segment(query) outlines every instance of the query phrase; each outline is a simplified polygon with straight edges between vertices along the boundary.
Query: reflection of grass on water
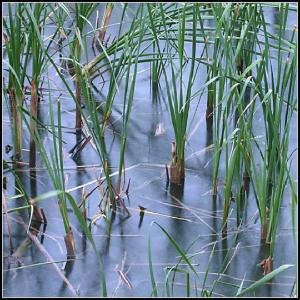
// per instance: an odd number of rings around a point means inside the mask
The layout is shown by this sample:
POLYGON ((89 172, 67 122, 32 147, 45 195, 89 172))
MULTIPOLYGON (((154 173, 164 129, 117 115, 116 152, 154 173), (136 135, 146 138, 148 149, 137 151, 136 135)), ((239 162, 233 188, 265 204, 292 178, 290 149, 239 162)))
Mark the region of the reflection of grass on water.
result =
MULTIPOLYGON (((189 135, 188 128, 191 104, 203 91, 207 91, 206 118, 208 130, 213 142, 213 166, 211 187, 214 201, 223 192, 223 217, 220 232, 225 236, 232 228, 230 212, 234 202, 236 207, 236 229, 243 225, 250 185, 255 198, 261 225, 261 241, 269 246, 268 255, 261 263, 264 269, 264 277, 247 288, 243 289, 244 279, 237 288, 236 296, 241 296, 253 290, 290 266, 285 264, 272 272, 276 236, 283 198, 288 189, 291 196, 291 218, 295 237, 295 210, 297 202, 296 189, 291 168, 294 149, 289 149, 292 120, 297 109, 297 45, 296 28, 288 28, 288 19, 291 12, 296 12, 297 8, 290 4, 228 3, 224 4, 176 3, 137 4, 134 9, 128 4, 121 5, 121 15, 116 38, 110 43, 105 39, 110 29, 109 23, 117 8, 117 4, 105 4, 101 27, 98 28, 98 5, 90 3, 6 4, 8 15, 3 20, 4 29, 3 36, 5 49, 4 62, 7 67, 8 87, 4 86, 3 95, 8 95, 13 134, 14 162, 26 164, 23 157, 23 132, 30 133, 30 145, 29 166, 32 171, 36 166, 36 157, 40 157, 46 168, 55 192, 35 197, 43 200, 55 195, 66 235, 65 240, 68 256, 75 256, 75 244, 69 219, 67 204, 71 205, 73 212, 94 249, 101 267, 103 296, 107 294, 104 270, 87 222, 86 214, 87 194, 82 194, 83 215, 74 197, 67 191, 64 165, 61 100, 55 99, 49 93, 49 108, 51 147, 45 146, 36 127, 42 123, 38 120, 38 105, 45 74, 50 88, 48 68, 53 67, 58 75, 55 80, 59 80, 74 101, 76 109, 76 128, 86 134, 84 145, 78 151, 84 153, 86 144, 91 143, 96 150, 104 175, 101 182, 97 179, 100 198, 99 210, 105 221, 107 237, 111 235, 111 228, 117 209, 121 208, 130 215, 122 196, 130 194, 129 182, 125 188, 126 148, 130 120, 137 117, 132 113, 135 91, 139 83, 139 72, 150 71, 152 92, 157 94, 161 87, 165 89, 172 124, 174 140, 172 144, 170 174, 170 197, 183 194, 183 180, 185 176, 185 150, 189 135), (106 148, 106 134, 109 120, 114 112, 115 96, 123 95, 119 154, 117 172, 111 174, 110 155, 106 148), (71 81, 75 81, 75 88, 60 70, 55 44, 59 46, 60 59, 68 62, 72 70, 71 81), (279 24, 271 24, 266 21, 264 9, 270 7, 277 8, 279 24), (103 107, 99 118, 99 105, 91 91, 91 85, 101 92, 103 107), (90 39, 101 50, 91 60, 89 56, 90 39), (109 79, 109 84, 99 87, 95 82, 105 74, 109 79), (263 121, 263 137, 257 134, 257 121, 261 116, 263 121), (26 89, 30 90, 30 106, 25 105, 26 89), (138 69, 146 64, 150 65, 150 70, 138 69), (96 26, 91 18, 97 11, 96 26), (221 169, 221 162, 225 158, 225 170, 221 169), (46 36, 49 24, 53 30, 46 36), (219 187, 222 179, 224 184, 223 191, 219 187), (62 57, 63 51, 68 53, 68 58, 62 57), (119 90, 124 81, 124 91, 119 90)), ((162 226, 156 223, 181 256, 179 264, 167 268, 164 286, 164 296, 174 296, 175 273, 181 273, 186 278, 186 297, 191 296, 193 275, 198 278, 196 270, 186 254, 162 226), (189 268, 178 268, 183 259, 189 268), (173 273, 172 292, 168 286, 173 273)), ((10 214, 22 210, 28 210, 31 221, 34 212, 38 216, 37 202, 33 203, 24 186, 21 191, 27 201, 26 207, 4 208, 7 224, 10 214)), ((153 297, 159 295, 152 266, 151 240, 149 234, 148 255, 153 297)), ((217 279, 209 290, 206 286, 207 272, 200 293, 204 296, 212 296, 217 279)), ((140 228, 145 212, 152 213, 140 207, 140 228)), ((219 274, 224 273, 228 262, 227 255, 219 274)), ((160 129, 162 138, 166 131, 160 129)), ((214 247, 208 265, 213 257, 214 247)))

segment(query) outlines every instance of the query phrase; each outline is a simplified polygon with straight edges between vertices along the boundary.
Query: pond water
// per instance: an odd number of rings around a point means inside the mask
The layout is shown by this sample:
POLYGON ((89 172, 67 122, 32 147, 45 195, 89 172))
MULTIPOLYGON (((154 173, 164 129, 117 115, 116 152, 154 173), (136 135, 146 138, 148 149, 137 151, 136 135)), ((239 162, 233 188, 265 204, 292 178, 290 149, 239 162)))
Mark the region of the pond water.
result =
MULTIPOLYGON (((213 152, 209 146, 214 143, 212 133, 207 127, 205 118, 206 104, 206 92, 192 103, 190 117, 191 128, 186 149, 186 178, 183 186, 175 187, 167 184, 165 165, 171 161, 171 143, 174 137, 168 109, 166 92, 163 85, 158 93, 158 98, 154 99, 151 89, 148 64, 140 64, 138 78, 129 126, 126 150, 126 187, 130 178, 129 195, 123 199, 130 214, 130 218, 120 207, 113 222, 110 240, 105 237, 106 225, 102 218, 91 227, 95 243, 104 264, 109 296, 125 297, 146 297, 151 295, 151 282, 149 273, 148 238, 151 234, 151 247, 154 272, 159 289, 163 288, 165 273, 164 269, 178 263, 179 255, 166 236, 152 221, 159 223, 177 242, 182 249, 186 250, 196 240, 187 253, 195 255, 191 261, 199 276, 197 283, 201 287, 206 271, 209 267, 206 288, 211 287, 219 272, 228 250, 231 249, 231 262, 214 289, 213 296, 235 295, 240 284, 244 277, 244 286, 248 286, 262 277, 262 268, 258 265, 265 257, 266 250, 260 243, 260 226, 255 199, 251 186, 242 226, 237 231, 236 224, 235 203, 232 204, 227 238, 222 237, 220 230, 222 223, 223 201, 223 188, 214 200, 212 196, 212 158, 213 152), (122 270, 130 284, 126 285, 118 270, 122 270), (147 209, 141 219, 139 205, 147 209), (213 246, 214 250, 209 266, 208 262, 213 246), (158 128, 162 129, 158 136, 158 128)), ((65 275, 79 296, 100 296, 101 275, 96 256, 90 244, 83 238, 82 231, 74 215, 70 211, 70 215, 76 246, 76 259, 67 261, 64 240, 64 227, 59 213, 56 197, 39 202, 47 218, 47 226, 44 236, 42 246, 65 275)), ((64 164, 68 190, 80 202, 83 184, 88 192, 97 186, 94 180, 102 176, 100 159, 91 144, 87 145, 74 161, 68 152, 76 144, 75 125, 75 106, 54 69, 49 66, 50 90, 45 88, 40 106, 39 118, 45 125, 49 120, 49 91, 55 105, 57 98, 61 99, 64 143, 64 164)), ((19 268, 14 264, 9 264, 9 243, 6 220, 3 215, 3 295, 7 297, 67 297, 73 295, 52 264, 40 264, 50 260, 42 250, 33 243, 20 259, 23 267, 19 268)), ((296 242, 292 236, 290 193, 287 188, 282 204, 275 249, 273 269, 285 264, 296 264, 296 242)), ((106 135, 106 144, 109 154, 109 163, 112 173, 118 170, 121 119, 123 95, 116 97, 112 118, 113 125, 109 126, 106 135)), ((27 192, 33 197, 53 190, 49 177, 42 163, 39 159, 37 163, 36 177, 32 177, 27 167, 19 168, 16 172, 27 192)), ((255 291, 255 296, 290 296, 296 279, 296 267, 289 269, 255 291)), ((28 212, 11 213, 12 241, 16 249, 26 238, 26 225, 29 221, 28 212)), ((12 144, 11 127, 7 106, 3 99, 3 159, 11 162, 11 153, 5 153, 5 145, 12 144)), ((97 214, 101 196, 96 189, 87 200, 87 215, 91 218, 97 214)), ((174 295, 186 296, 186 276, 176 274, 174 295)), ((4 173, 7 179, 6 196, 18 195, 13 174, 4 173)), ((297 148, 296 116, 291 128, 290 149, 297 148)), ((267 21, 278 23, 278 10, 271 8, 265 10, 267 21)), ((28 161, 29 133, 24 133, 24 161, 28 161)), ((21 198, 8 201, 8 209, 25 204, 21 198)), ((45 131, 41 129, 40 133, 45 145, 51 145, 52 141, 45 131)), ((221 156, 220 179, 225 177, 225 156, 221 156)), ((262 117, 258 113, 255 128, 259 132, 263 127, 262 117)), ((106 85, 100 93, 94 92, 99 102, 104 100, 106 85)), ((290 28, 296 21, 296 11, 288 20, 290 28)), ((117 9, 113 12, 111 23, 118 23, 117 9)), ((194 283, 191 279, 191 296, 195 295, 194 283)), ((199 85, 204 84, 204 77, 199 79, 199 85)), ((292 174, 296 176, 296 167, 292 167, 292 174)), ((109 30, 114 33, 113 25, 109 30)), ((122 82, 120 90, 125 88, 122 82)), ((181 267, 186 265, 182 260, 181 267)), ((89 56, 94 57, 91 50, 89 56)), ((29 95, 25 103, 30 101, 29 95)))

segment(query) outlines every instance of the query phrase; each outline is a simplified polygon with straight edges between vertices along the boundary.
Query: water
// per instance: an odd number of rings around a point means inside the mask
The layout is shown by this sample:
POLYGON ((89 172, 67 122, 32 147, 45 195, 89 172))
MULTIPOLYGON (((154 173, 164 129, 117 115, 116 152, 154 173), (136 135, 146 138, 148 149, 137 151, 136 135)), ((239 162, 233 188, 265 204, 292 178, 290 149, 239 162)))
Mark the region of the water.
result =
MULTIPOLYGON (((168 110, 166 93, 163 86, 159 93, 160 99, 154 102, 151 95, 149 72, 142 72, 150 67, 146 63, 139 67, 141 72, 138 77, 133 107, 129 124, 129 132, 125 158, 127 170, 125 188, 130 180, 129 197, 123 198, 131 216, 130 217, 120 208, 113 223, 110 241, 105 236, 106 231, 104 219, 100 219, 91 227, 98 252, 103 259, 109 295, 123 297, 146 297, 151 295, 151 285, 148 261, 148 238, 151 234, 151 247, 154 272, 159 290, 163 288, 165 273, 164 268, 172 266, 179 262, 178 254, 165 235, 153 221, 161 225, 177 242, 185 252, 195 239, 194 245, 186 252, 190 254, 197 254, 191 261, 198 274, 198 287, 201 287, 214 243, 216 244, 209 268, 206 288, 211 287, 222 265, 228 249, 238 246, 234 252, 234 256, 221 281, 239 286, 245 276, 244 286, 248 286, 262 277, 262 271, 258 264, 265 257, 266 251, 260 244, 260 222, 253 217, 257 211, 254 195, 251 187, 244 223, 237 237, 237 244, 232 243, 236 236, 235 203, 230 206, 233 210, 230 218, 227 240, 219 234, 222 221, 223 197, 223 189, 220 185, 218 198, 213 200, 211 195, 212 181, 212 151, 206 148, 213 143, 213 138, 206 126, 205 116, 206 104, 206 94, 192 102, 190 120, 195 112, 195 117, 186 148, 186 176, 184 186, 180 189, 167 186, 165 171, 165 164, 171 161, 171 143, 174 138, 168 110), (133 288, 130 288, 121 279, 118 270, 122 270, 133 288), (156 136, 155 132, 160 122, 166 131, 161 135, 156 136), (144 216, 141 221, 139 205, 146 208, 144 216)), ((57 199, 53 197, 39 203, 45 212, 48 223, 42 245, 63 272, 80 296, 100 296, 100 273, 95 254, 89 242, 82 238, 82 231, 74 215, 70 212, 70 219, 76 243, 76 259, 65 264, 66 254, 64 239, 64 229, 57 205, 57 199)), ((15 270, 16 264, 8 265, 8 258, 4 258, 3 296, 44 297, 49 296, 62 297, 73 296, 52 265, 35 265, 49 260, 34 243, 21 259, 24 268, 15 270)), ((64 131, 64 160, 65 172, 68 179, 67 188, 79 203, 82 189, 76 187, 85 184, 88 192, 96 186, 93 181, 102 175, 100 160, 90 144, 85 147, 75 162, 67 152, 76 144, 76 137, 71 131, 75 124, 75 106, 53 69, 49 67, 49 74, 51 78, 51 97, 55 102, 60 95, 64 131), (62 90, 57 92, 53 88, 62 90)), ((276 242, 273 269, 285 264, 296 264, 296 244, 292 236, 290 197, 287 191, 283 200, 276 242)), ((121 117, 123 94, 116 98, 112 119, 115 128, 109 127, 106 134, 106 146, 109 151, 109 162, 113 173, 117 171, 119 155, 121 117)), ((275 278, 270 283, 254 291, 256 296, 289 296, 292 290, 296 275, 294 266, 275 278)), ((17 173, 23 185, 32 197, 53 190, 46 171, 38 159, 37 165, 36 180, 31 178, 27 168, 22 169, 17 173)), ((20 222, 28 223, 28 214, 24 212, 11 214, 11 220, 14 246, 18 247, 26 237, 26 232, 20 222)), ((4 105, 3 116, 3 150, 6 144, 11 144, 11 128, 6 105, 4 105)), ((92 218, 96 215, 101 197, 97 189, 88 199, 88 217, 92 218)), ((238 288, 219 282, 214 289, 214 296, 223 295, 234 295, 238 288)), ((49 122, 49 103, 46 90, 40 106, 40 118, 43 123, 49 122)), ((186 296, 186 280, 184 275, 177 275, 175 281, 175 295, 186 296)), ((9 254, 9 244, 6 220, 3 216, 3 243, 4 257, 9 254)), ((8 183, 8 188, 5 194, 9 196, 16 194, 14 178, 11 174, 5 173, 8 183)), ((24 136, 24 161, 27 161, 29 133, 24 136)), ((8 200, 9 209, 23 204, 23 199, 8 200)), ((52 141, 44 130, 40 132, 45 145, 51 145, 52 141)), ((221 157, 220 178, 224 178, 225 170, 225 157, 221 157)), ((291 149, 296 148, 296 131, 291 131, 291 149)), ((269 9, 266 13, 267 19, 276 18, 276 9, 269 9)), ((194 283, 191 279, 191 296, 195 295, 194 283)), ((3 153, 3 159, 10 160, 10 154, 3 153)), ((95 94, 99 101, 103 101, 102 94, 95 94)), ((258 132, 261 127, 263 120, 256 124, 258 132)), ((30 99, 25 100, 28 105, 30 99)))

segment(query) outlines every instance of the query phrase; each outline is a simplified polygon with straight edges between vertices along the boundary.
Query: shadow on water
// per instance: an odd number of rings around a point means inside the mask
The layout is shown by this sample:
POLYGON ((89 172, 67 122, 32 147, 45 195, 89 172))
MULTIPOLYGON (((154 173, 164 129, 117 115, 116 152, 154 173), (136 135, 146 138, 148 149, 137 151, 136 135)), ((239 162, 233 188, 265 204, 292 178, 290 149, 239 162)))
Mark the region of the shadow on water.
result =
MULTIPOLYGON (((63 266, 64 275, 68 280, 74 268, 75 263, 75 259, 67 257, 67 262, 66 260, 64 267, 63 266)), ((68 290, 68 286, 63 282, 59 290, 58 294, 66 294, 68 290)))

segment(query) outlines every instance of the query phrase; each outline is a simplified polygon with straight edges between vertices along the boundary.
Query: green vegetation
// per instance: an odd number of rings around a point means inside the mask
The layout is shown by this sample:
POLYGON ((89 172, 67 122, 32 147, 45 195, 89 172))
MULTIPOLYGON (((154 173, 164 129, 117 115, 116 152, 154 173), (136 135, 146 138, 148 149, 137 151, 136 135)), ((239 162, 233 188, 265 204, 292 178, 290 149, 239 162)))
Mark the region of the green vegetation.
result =
MULTIPOLYGON (((261 244, 269 247, 262 264, 265 276, 245 288, 243 279, 239 285, 232 285, 236 290, 235 296, 250 295, 260 286, 291 266, 286 264, 272 270, 272 262, 276 260, 275 248, 284 197, 290 197, 293 238, 296 238, 297 179, 293 178, 293 159, 297 149, 291 149, 290 143, 293 125, 297 116, 297 81, 298 59, 297 28, 289 25, 289 15, 297 12, 297 7, 289 3, 270 4, 264 3, 137 3, 133 6, 129 4, 96 3, 6 3, 6 14, 3 18, 4 79, 3 90, 11 122, 14 153, 11 166, 4 160, 4 169, 15 179, 17 195, 3 196, 5 204, 3 210, 9 229, 10 247, 13 251, 10 216, 24 211, 29 214, 29 226, 40 201, 56 199, 65 234, 64 238, 68 257, 75 257, 76 253, 70 214, 74 215, 95 253, 100 267, 102 296, 108 296, 105 268, 91 232, 92 220, 85 216, 89 201, 83 185, 81 198, 77 199, 67 190, 64 148, 64 125, 61 96, 70 98, 75 112, 72 132, 76 134, 76 144, 73 150, 84 141, 77 151, 84 153, 83 147, 92 144, 97 156, 95 166, 101 168, 100 177, 93 178, 100 195, 99 213, 105 220, 106 239, 110 241, 113 222, 121 207, 130 216, 124 200, 129 193, 130 180, 126 183, 127 153, 131 124, 142 122, 134 111, 140 73, 148 73, 150 82, 149 91, 154 95, 164 92, 172 136, 171 163, 166 175, 172 186, 182 190, 186 173, 186 152, 194 133, 191 129, 197 121, 203 132, 203 119, 213 142, 210 202, 221 203, 222 215, 217 234, 224 239, 228 233, 237 232, 227 253, 217 276, 209 288, 207 284, 210 265, 214 258, 216 242, 213 246, 206 267, 200 266, 205 278, 199 282, 199 271, 191 261, 196 257, 188 253, 200 238, 195 239, 183 250, 163 226, 154 221, 150 225, 156 224, 180 256, 177 264, 166 267, 162 290, 156 280, 152 255, 153 243, 149 232, 147 249, 152 296, 175 296, 175 276, 184 277, 185 296, 212 297, 216 284, 222 284, 221 275, 225 273, 235 254, 238 234, 245 222, 244 213, 247 209, 248 198, 255 198, 261 228, 260 233, 261 244), (36 172, 38 160, 45 169, 52 184, 45 194, 31 197, 27 187, 19 177, 19 167, 36 172), (112 148, 107 147, 111 133, 119 142, 117 160, 112 166, 110 162, 112 148), (45 101, 48 113, 48 122, 39 118, 39 105, 41 100, 45 101), (278 24, 269 23, 266 19, 267 9, 276 9, 278 24), (8 209, 6 202, 23 197, 27 203, 8 209), (64 95, 52 96, 53 83, 64 91, 64 95), (114 25, 110 22, 118 11, 120 19, 114 25), (45 145, 40 128, 51 142, 45 145), (103 16, 99 28, 99 8, 103 16), (200 102, 206 109, 198 111, 200 102), (232 218, 231 211, 236 212, 236 219, 232 218), (23 155, 28 147, 30 156, 23 155), (47 89, 48 99, 42 93, 47 89)), ((166 138, 159 142, 167 145, 166 138)), ((199 166, 195 164, 194 169, 199 172, 199 166)))

